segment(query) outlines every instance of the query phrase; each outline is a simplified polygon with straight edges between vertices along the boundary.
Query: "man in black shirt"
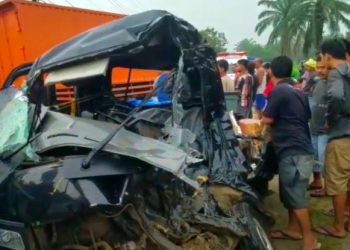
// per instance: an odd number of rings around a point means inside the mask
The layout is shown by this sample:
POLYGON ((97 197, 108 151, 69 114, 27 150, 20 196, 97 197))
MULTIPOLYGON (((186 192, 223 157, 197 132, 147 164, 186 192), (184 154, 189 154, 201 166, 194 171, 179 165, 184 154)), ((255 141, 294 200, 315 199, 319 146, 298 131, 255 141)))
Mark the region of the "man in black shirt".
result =
POLYGON ((286 239, 303 240, 303 250, 317 249, 317 241, 311 230, 311 225, 309 216, 307 190, 314 163, 313 148, 308 124, 311 114, 307 96, 301 91, 294 89, 289 83, 292 71, 293 63, 291 59, 285 56, 281 56, 274 59, 271 63, 271 70, 273 81, 275 81, 276 86, 272 92, 263 116, 262 122, 272 126, 272 142, 278 158, 278 167, 280 187, 280 197, 281 201, 289 213, 289 223, 286 229, 275 231, 271 233, 271 238, 280 239, 286 239))

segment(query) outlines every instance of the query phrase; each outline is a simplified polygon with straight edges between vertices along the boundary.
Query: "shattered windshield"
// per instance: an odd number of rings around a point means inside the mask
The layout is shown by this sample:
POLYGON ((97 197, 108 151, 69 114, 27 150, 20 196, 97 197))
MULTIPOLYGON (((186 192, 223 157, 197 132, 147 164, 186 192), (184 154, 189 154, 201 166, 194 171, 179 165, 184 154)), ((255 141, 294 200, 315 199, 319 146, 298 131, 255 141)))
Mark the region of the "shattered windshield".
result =
MULTIPOLYGON (((23 94, 23 92, 12 88, 8 88, 0 92, 0 157, 13 153, 16 150, 27 143, 29 132, 29 126, 28 115, 29 107, 27 99, 23 94)), ((27 156, 31 155, 31 151, 29 147, 25 149, 27 156)))

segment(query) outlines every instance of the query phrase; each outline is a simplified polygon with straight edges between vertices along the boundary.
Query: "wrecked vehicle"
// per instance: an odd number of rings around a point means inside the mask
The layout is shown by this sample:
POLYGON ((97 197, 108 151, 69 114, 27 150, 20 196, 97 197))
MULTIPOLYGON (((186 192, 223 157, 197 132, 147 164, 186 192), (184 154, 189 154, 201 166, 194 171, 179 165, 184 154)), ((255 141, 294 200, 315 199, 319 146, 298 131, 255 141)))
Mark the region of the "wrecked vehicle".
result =
POLYGON ((271 224, 271 219, 264 211, 259 197, 247 183, 248 169, 232 129, 232 125, 226 111, 222 87, 217 69, 214 51, 204 43, 197 30, 187 22, 164 11, 154 10, 131 16, 91 30, 60 45, 38 59, 31 68, 25 94, 9 87, 1 92, 0 99, 0 247, 14 250, 53 249, 94 249, 252 249, 263 250, 272 248, 265 231, 271 224), (157 92, 157 87, 136 107, 130 107, 122 100, 116 99, 111 91, 111 69, 116 66, 132 68, 165 70, 170 76, 165 88, 172 95, 171 106, 149 107, 146 102, 157 92), (58 82, 74 87, 76 117, 69 116, 70 111, 56 105, 55 86, 58 82))

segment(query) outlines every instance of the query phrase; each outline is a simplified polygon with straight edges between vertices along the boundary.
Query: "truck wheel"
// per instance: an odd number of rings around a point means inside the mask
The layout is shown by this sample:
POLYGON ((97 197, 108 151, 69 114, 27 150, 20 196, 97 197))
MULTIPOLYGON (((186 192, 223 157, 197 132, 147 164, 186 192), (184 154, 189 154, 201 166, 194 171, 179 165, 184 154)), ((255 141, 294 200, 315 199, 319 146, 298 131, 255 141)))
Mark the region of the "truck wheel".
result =
POLYGON ((252 221, 249 226, 251 237, 246 237, 242 239, 241 239, 240 243, 238 247, 238 250, 273 250, 273 247, 264 229, 260 223, 256 218, 253 218, 252 221))
POLYGON ((246 229, 249 236, 242 238, 238 248, 240 250, 273 250, 273 247, 268 236, 266 232, 272 225, 269 217, 263 214, 256 209, 250 204, 246 203, 242 206, 246 220, 246 229))

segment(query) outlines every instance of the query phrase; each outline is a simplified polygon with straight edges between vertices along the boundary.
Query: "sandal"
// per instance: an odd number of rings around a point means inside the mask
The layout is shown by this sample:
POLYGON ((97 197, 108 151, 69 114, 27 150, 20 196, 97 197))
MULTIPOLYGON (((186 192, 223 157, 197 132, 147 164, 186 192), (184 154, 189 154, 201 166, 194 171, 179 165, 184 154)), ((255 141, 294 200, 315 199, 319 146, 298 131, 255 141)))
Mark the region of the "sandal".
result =
POLYGON ((345 232, 346 230, 349 234, 350 232, 350 223, 348 220, 345 224, 345 232))
POLYGON ((317 242, 315 248, 311 249, 314 250, 320 250, 322 246, 323 245, 319 242, 317 242))
POLYGON ((326 197, 328 196, 325 191, 324 189, 316 189, 318 190, 313 190, 310 194, 311 197, 319 198, 326 197))
POLYGON ((312 229, 315 231, 315 232, 325 236, 331 237, 339 239, 344 239, 345 237, 345 235, 338 235, 331 231, 331 229, 324 226, 320 226, 312 229))
MULTIPOLYGON (((326 211, 324 211, 324 215, 331 216, 329 217, 334 217, 335 215, 334 209, 330 209, 326 211)), ((350 215, 349 211, 345 211, 344 216, 349 217, 350 215)))
POLYGON ((315 243, 313 244, 315 244, 313 248, 309 250, 320 250, 322 246, 322 244, 316 240, 315 239, 315 243))
POLYGON ((291 240, 295 241, 302 240, 303 238, 302 236, 298 237, 293 236, 286 232, 287 231, 281 230, 275 230, 277 231, 273 231, 270 233, 270 237, 271 239, 280 240, 291 240))

